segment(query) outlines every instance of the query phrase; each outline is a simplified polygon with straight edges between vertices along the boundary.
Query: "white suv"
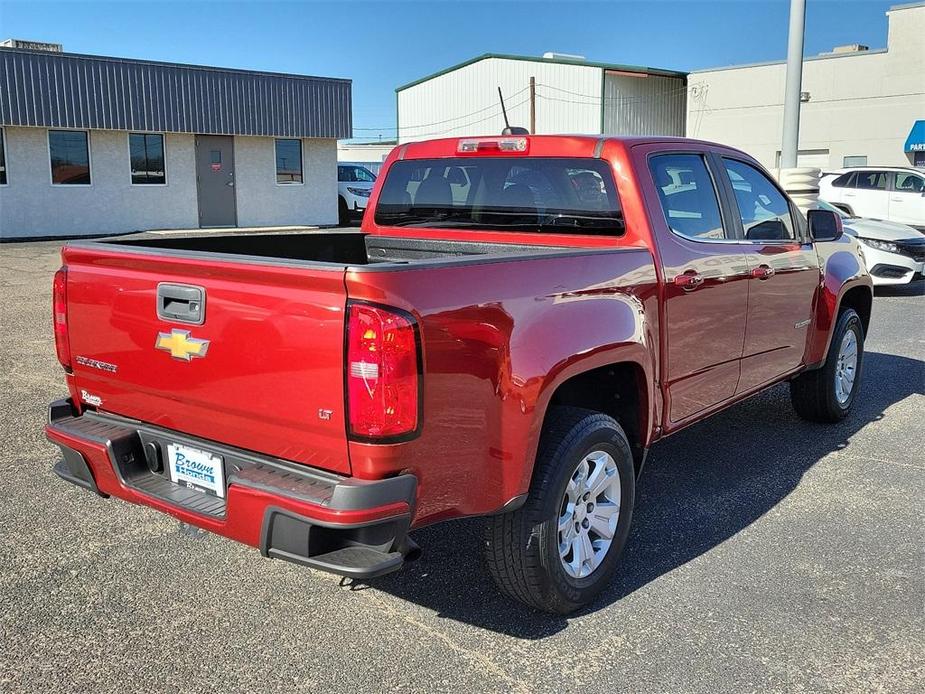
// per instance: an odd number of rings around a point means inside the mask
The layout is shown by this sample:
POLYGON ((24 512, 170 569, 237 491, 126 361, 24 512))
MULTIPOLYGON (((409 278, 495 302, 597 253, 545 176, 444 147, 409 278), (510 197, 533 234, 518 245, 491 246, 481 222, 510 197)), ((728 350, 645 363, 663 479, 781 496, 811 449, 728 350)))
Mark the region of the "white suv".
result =
POLYGON ((338 164, 338 183, 339 225, 347 225, 351 219, 362 217, 376 179, 375 175, 362 165, 352 164, 338 164))
POLYGON ((910 168, 892 167, 859 167, 825 172, 820 182, 820 198, 835 205, 852 215, 901 223, 925 229, 925 172, 910 168))

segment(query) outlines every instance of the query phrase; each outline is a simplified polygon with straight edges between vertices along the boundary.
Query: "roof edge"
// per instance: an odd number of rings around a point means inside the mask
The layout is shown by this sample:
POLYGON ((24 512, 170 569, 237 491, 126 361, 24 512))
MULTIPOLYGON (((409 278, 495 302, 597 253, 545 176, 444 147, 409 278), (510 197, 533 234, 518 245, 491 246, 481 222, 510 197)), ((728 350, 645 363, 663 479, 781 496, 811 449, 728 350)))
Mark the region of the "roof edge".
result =
POLYGON ((73 58, 98 61, 102 62, 127 63, 138 65, 148 65, 196 70, 204 70, 212 72, 224 72, 237 74, 258 75, 296 79, 307 79, 337 82, 352 84, 352 79, 348 78, 329 77, 270 71, 265 71, 171 62, 142 59, 76 53, 68 52, 55 52, 0 46, 0 52, 17 53, 55 58, 73 58))
MULTIPOLYGON (((786 59, 723 66, 693 70, 688 74, 695 75, 711 72, 724 71, 786 64, 786 59)), ((844 53, 830 53, 804 57, 804 62, 830 59, 853 58, 874 55, 880 55, 888 53, 887 48, 844 53)))
POLYGON ((485 53, 450 66, 407 83, 396 87, 394 91, 399 92, 422 83, 487 59, 514 60, 528 62, 570 65, 580 67, 586 67, 651 74, 660 76, 677 77, 687 77, 688 72, 653 67, 580 60, 573 60, 562 58, 548 58, 497 53, 485 53))
POLYGON ((886 12, 886 15, 893 11, 900 10, 911 9, 921 7, 925 7, 925 2, 912 2, 901 4, 894 5, 890 7, 886 12))

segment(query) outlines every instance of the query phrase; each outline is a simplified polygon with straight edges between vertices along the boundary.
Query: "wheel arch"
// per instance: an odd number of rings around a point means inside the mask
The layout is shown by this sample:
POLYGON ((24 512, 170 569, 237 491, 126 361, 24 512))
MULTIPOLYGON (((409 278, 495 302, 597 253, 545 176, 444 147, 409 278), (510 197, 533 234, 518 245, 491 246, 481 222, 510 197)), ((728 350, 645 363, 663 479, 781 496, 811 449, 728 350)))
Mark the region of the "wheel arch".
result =
POLYGON ((842 236, 838 241, 817 243, 822 275, 819 291, 815 303, 815 313, 813 327, 807 338, 807 348, 804 361, 808 369, 818 368, 824 363, 839 314, 843 307, 850 307, 859 314, 866 336, 872 314, 873 292, 873 283, 864 265, 858 242, 849 236, 842 236))
POLYGON ((868 332, 871 317, 873 298, 872 291, 867 287, 863 285, 857 285, 845 291, 842 296, 835 314, 840 313, 843 308, 851 308, 859 315, 863 327, 865 338, 868 332))
POLYGON ((644 366, 637 360, 623 360, 590 367, 567 376, 555 384, 543 411, 539 432, 543 430, 554 408, 558 406, 572 406, 603 413, 613 417, 623 428, 632 449, 636 474, 640 475, 648 446, 652 424, 652 402, 650 380, 644 366))

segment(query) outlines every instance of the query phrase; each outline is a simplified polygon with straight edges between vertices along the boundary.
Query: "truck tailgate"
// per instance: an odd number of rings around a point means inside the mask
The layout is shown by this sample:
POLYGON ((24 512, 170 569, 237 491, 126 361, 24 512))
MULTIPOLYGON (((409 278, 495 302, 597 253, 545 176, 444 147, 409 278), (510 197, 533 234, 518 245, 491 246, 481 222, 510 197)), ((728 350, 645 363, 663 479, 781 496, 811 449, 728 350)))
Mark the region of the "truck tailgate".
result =
POLYGON ((82 400, 98 409, 237 447, 340 473, 350 472, 345 431, 343 374, 345 290, 344 267, 336 264, 310 266, 267 262, 242 262, 108 250, 102 245, 66 246, 62 253, 67 269, 67 313, 75 383, 82 400), (158 314, 158 286, 164 283, 199 288, 204 290, 203 323, 194 324, 162 319, 158 314))

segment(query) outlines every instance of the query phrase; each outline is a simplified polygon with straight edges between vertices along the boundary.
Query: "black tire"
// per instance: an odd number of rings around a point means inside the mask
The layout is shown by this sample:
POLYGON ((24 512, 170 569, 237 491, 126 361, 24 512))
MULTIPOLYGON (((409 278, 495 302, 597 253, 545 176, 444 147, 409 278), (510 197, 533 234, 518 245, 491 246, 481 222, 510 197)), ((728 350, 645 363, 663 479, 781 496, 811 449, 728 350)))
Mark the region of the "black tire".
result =
POLYGON ((825 363, 821 368, 806 372, 793 379, 790 383, 791 402, 798 415, 806 420, 823 423, 833 423, 841 420, 848 414, 853 404, 861 381, 864 349, 864 330, 859 316, 853 309, 845 308, 840 313, 833 334, 825 363), (841 403, 836 395, 836 378, 840 348, 848 330, 854 332, 857 343, 857 361, 854 380, 849 397, 841 403))
POLYGON ((338 221, 340 226, 345 226, 349 224, 350 220, 349 216, 349 212, 347 204, 344 198, 339 196, 338 213, 338 221))
POLYGON ((549 413, 541 438, 527 502, 518 510, 489 518, 486 527, 485 555, 490 574, 501 591, 511 597, 539 610, 559 614, 567 614, 590 602, 605 588, 611 579, 629 532, 634 503, 635 477, 631 450, 623 430, 613 418, 593 411, 572 407, 558 407, 549 413), (567 573, 560 558, 558 522, 567 486, 581 461, 594 451, 604 451, 613 458, 620 477, 620 509, 610 546, 598 565, 588 576, 576 578, 567 573))

